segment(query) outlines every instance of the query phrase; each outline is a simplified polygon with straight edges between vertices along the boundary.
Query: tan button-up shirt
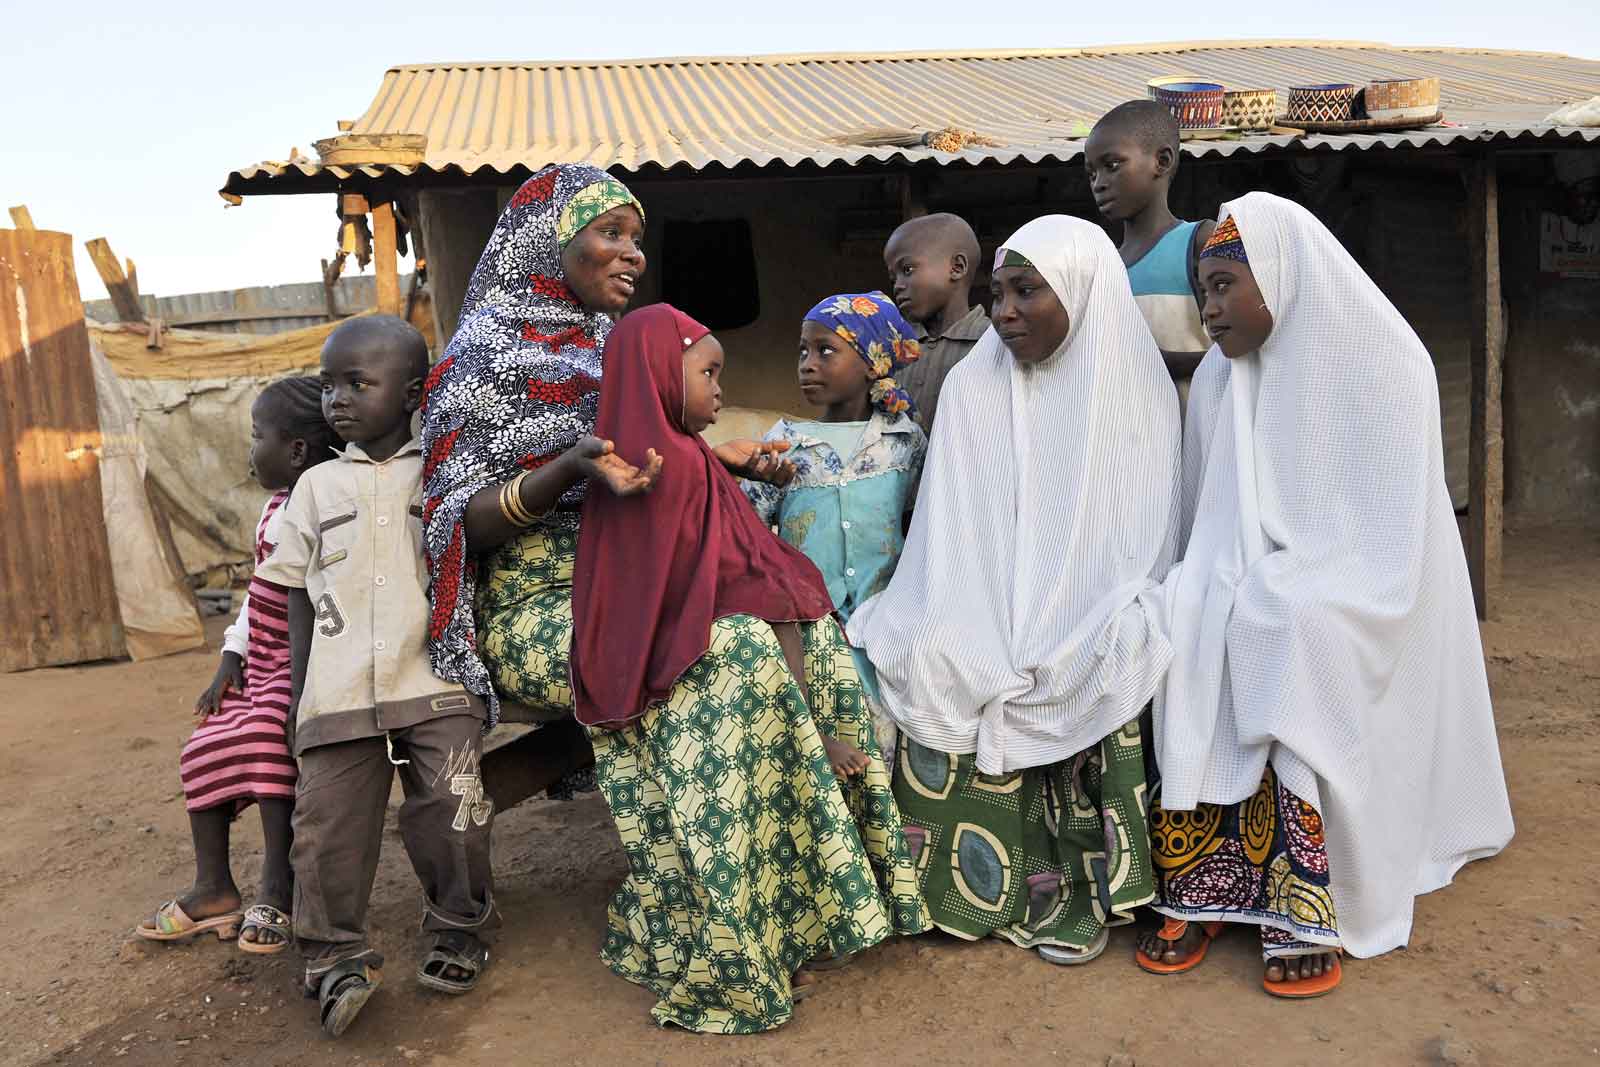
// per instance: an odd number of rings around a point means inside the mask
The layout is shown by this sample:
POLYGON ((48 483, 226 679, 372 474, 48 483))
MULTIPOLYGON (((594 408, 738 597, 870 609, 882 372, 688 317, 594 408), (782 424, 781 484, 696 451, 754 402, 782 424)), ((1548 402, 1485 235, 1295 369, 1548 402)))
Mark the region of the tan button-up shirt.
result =
POLYGON ((919 338, 922 354, 920 359, 906 368, 896 377, 912 397, 918 409, 918 421, 927 433, 932 433, 939 395, 944 381, 949 372, 974 346, 990 326, 990 320, 981 305, 971 307, 966 315, 949 326, 936 338, 923 333, 919 338))
POLYGON ((456 713, 486 717, 482 702, 458 684, 442 681, 431 672, 426 647, 429 622, 428 579, 423 556, 421 479, 423 462, 419 443, 414 439, 386 462, 375 462, 356 444, 347 445, 337 459, 314 466, 301 477, 281 511, 276 548, 256 573, 284 587, 305 589, 316 611, 309 662, 296 717, 295 750, 378 735, 456 713))

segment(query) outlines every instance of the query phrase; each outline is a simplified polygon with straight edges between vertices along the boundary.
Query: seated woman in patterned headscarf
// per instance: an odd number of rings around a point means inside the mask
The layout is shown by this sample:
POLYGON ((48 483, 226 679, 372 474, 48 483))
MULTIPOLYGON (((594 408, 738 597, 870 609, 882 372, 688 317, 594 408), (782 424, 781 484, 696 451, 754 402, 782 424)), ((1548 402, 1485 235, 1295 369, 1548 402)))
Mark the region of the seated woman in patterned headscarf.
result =
MULTIPOLYGON (((591 482, 622 496, 646 491, 659 472, 625 463, 593 431, 602 389, 601 348, 645 272, 643 207, 628 189, 599 168, 581 164, 555 164, 531 177, 508 202, 471 279, 459 327, 427 382, 424 409, 424 517, 432 610, 429 656, 439 677, 460 682, 489 702, 493 724, 502 695, 546 713, 566 713, 573 705, 567 660, 571 636, 571 576, 580 508, 591 482)), ((718 459, 746 476, 787 478, 793 469, 775 456, 778 446, 736 440, 717 448, 718 459)))

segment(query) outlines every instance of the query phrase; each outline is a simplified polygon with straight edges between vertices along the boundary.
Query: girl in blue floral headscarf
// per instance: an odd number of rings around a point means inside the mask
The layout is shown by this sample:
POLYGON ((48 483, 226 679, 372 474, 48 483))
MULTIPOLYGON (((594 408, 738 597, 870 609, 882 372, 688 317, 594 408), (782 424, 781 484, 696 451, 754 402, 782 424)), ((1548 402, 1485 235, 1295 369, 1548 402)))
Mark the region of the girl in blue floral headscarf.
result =
POLYGON ((920 358, 921 352, 915 330, 902 316, 891 298, 880 291, 861 294, 842 294, 830 297, 815 305, 805 316, 805 321, 819 324, 831 330, 848 343, 867 366, 870 404, 891 416, 903 413, 915 416, 915 406, 908 392, 897 383, 894 376, 904 367, 920 358))
MULTIPOLYGON (((837 614, 844 620, 865 600, 888 586, 903 546, 903 517, 909 509, 921 471, 928 438, 913 420, 914 404, 894 375, 921 356, 915 332, 884 293, 829 296, 805 314, 800 331, 798 378, 802 395, 822 413, 812 420, 782 419, 766 434, 765 441, 786 441, 796 474, 785 487, 746 481, 744 489, 764 520, 811 559, 822 573, 837 614)), ((887 760, 893 760, 893 726, 880 714, 877 732, 887 760)), ((836 760, 830 749, 836 772, 851 775, 867 765, 863 754, 836 760)), ((875 676, 866 657, 857 650, 856 664, 871 697, 876 698, 875 676)))

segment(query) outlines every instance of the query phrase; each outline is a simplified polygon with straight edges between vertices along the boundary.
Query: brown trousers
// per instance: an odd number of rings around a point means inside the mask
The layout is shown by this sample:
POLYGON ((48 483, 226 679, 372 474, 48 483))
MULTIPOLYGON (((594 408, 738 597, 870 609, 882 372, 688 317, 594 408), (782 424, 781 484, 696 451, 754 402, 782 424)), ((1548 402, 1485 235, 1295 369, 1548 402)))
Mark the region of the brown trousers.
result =
POLYGON ((479 770, 482 748, 482 721, 473 715, 451 715, 422 723, 381 736, 314 747, 302 752, 293 821, 291 860, 295 876, 293 923, 309 980, 344 959, 374 956, 367 943, 366 915, 377 868, 386 812, 394 771, 398 769, 405 798, 397 816, 402 840, 424 892, 422 930, 430 932, 492 928, 500 922, 493 900, 490 855, 493 803, 483 791, 479 770))

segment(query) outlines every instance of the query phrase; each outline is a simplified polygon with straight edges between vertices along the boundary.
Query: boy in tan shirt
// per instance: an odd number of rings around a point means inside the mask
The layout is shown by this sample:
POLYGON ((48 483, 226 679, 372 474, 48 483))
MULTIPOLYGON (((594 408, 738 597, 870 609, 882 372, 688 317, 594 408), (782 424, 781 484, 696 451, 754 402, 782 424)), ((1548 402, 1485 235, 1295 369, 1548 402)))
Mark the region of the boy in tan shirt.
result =
POLYGON ((422 930, 434 936, 417 974, 422 985, 452 994, 472 990, 489 957, 478 931, 498 923, 488 859, 493 807, 478 776, 485 708, 477 697, 431 673, 426 650, 429 610, 421 530, 421 450, 410 429, 427 373, 427 348, 419 332, 398 318, 382 315, 353 318, 330 333, 320 356, 324 414, 346 446, 336 459, 307 471, 284 506, 279 542, 260 574, 290 589, 288 612, 292 674, 291 742, 300 767, 293 820, 294 928, 305 964, 304 992, 319 999, 322 1027, 334 1037, 346 1030, 381 981, 382 957, 367 943, 366 920, 393 773, 398 766, 405 797, 399 816, 400 835, 424 891, 422 930))
POLYGON ((983 306, 970 304, 969 294, 979 267, 980 243, 967 221, 953 214, 939 213, 910 219, 895 230, 886 244, 883 257, 891 279, 891 293, 901 314, 918 328, 922 357, 899 374, 899 382, 913 398, 923 428, 930 436, 933 432, 939 396, 947 374, 975 345, 991 325, 983 306))

